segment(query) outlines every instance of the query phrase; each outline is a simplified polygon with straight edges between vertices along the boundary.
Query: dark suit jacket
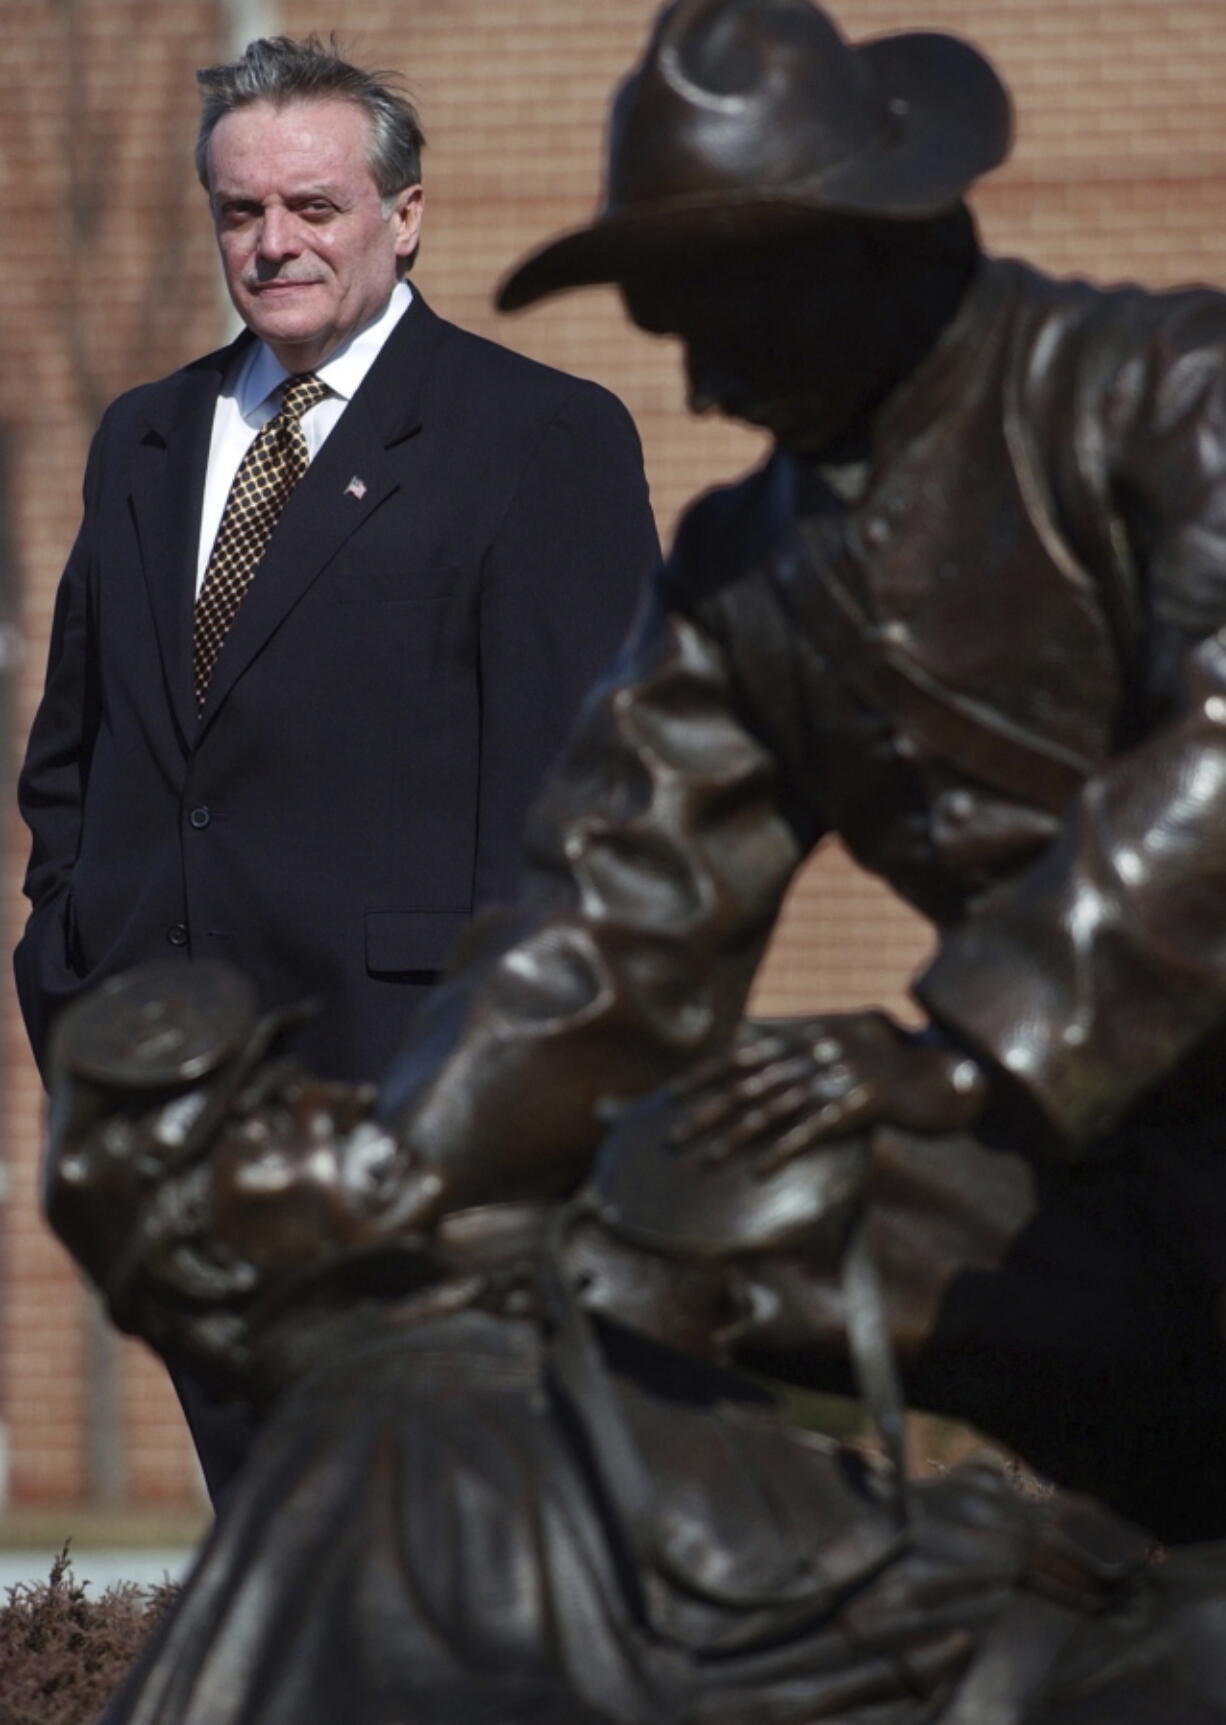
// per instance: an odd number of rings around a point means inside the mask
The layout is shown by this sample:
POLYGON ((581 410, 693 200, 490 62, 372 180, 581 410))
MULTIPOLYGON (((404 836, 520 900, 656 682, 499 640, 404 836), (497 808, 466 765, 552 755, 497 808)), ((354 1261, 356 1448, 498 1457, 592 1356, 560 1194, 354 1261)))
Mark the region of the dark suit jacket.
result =
POLYGON ((408 1013, 479 901, 509 893, 524 810, 591 682, 623 636, 640 583, 659 557, 636 434, 625 409, 604 390, 526 360, 443 322, 417 295, 287 506, 218 660, 202 720, 195 715, 191 679, 193 576, 214 403, 237 344, 120 398, 105 414, 86 469, 84 522, 59 592, 45 695, 34 725, 19 795, 34 841, 26 889, 34 908, 16 956, 19 997, 39 1059, 54 1012, 85 985, 149 957, 228 957, 250 974, 269 1005, 313 995, 323 1010, 299 1044, 324 1073, 376 1075, 401 1036, 408 1013))

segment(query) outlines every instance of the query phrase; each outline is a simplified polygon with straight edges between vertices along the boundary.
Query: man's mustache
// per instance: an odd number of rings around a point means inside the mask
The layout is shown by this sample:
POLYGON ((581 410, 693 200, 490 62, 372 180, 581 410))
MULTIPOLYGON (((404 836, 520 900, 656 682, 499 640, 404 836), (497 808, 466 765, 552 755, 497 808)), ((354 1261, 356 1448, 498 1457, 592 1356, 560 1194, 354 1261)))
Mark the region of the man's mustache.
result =
POLYGON ((318 282, 323 278, 308 274, 303 275, 278 269, 270 272, 256 270, 247 272, 243 276, 243 285, 248 288, 257 290, 263 286, 292 284, 307 285, 318 282))

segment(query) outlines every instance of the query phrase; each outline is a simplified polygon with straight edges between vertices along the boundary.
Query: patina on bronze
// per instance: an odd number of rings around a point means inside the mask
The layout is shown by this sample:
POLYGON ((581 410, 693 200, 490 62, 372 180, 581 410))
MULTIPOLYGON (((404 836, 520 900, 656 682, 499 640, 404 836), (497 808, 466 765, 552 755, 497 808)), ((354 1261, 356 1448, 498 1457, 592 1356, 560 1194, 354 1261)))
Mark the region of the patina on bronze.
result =
POLYGON ((671 1195, 657 1250, 645 1250, 612 1166, 596 1188, 559 1203, 544 1172, 537 1192, 448 1214, 426 1233, 405 1227, 406 1151, 373 1117, 373 1093, 315 1080, 296 1063, 266 1059, 269 1025, 254 1023, 245 989, 221 970, 160 967, 111 983, 104 1013, 83 1000, 63 1015, 55 1055, 51 1218, 109 1295, 118 1320, 218 1386, 256 1397, 261 1436, 178 1600, 107 1713, 108 1725, 444 1725, 761 1725, 837 1720, 865 1725, 1074 1725, 1203 1725, 1226 1710, 1226 1675, 1214 1626, 1226 1603, 1220 1552, 1186 1552, 1154 1568, 1143 1534, 1084 1500, 1023 1500, 995 1467, 966 1466, 928 1484, 909 1484, 854 1453, 788 1427, 761 1388, 728 1371, 782 1266, 836 1272, 848 1233, 849 1192, 835 1184, 814 1204, 822 1150, 790 1161, 751 1226, 707 1202, 702 1159, 673 1154, 651 1122, 626 1121, 604 1158, 634 1153, 633 1182, 660 1180, 671 1195), (167 1050, 176 1022, 184 1028, 178 1067, 167 1050), (685 1187, 709 1231, 694 1234, 685 1187))

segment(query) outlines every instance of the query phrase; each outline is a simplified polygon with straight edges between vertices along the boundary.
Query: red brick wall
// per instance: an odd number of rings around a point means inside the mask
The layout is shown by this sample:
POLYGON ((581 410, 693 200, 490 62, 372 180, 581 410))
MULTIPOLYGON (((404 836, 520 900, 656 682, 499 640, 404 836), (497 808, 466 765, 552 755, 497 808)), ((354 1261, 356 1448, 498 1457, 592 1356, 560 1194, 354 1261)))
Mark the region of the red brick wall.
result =
MULTIPOLYGON (((36 697, 54 582, 73 533, 86 438, 101 403, 124 385, 162 372, 210 346, 220 333, 204 205, 190 170, 194 67, 222 51, 221 7, 213 0, 77 0, 76 5, 8 0, 0 78, 0 141, 8 240, 0 266, 0 430, 11 448, 11 509, 28 651, 17 694, 21 729, 36 697)), ((492 314, 490 288, 507 266, 544 236, 585 219, 596 201, 602 118, 611 84, 637 54, 652 8, 642 0, 607 0, 598 8, 551 0, 365 0, 353 30, 333 3, 280 0, 279 26, 295 34, 337 26, 356 60, 403 68, 417 93, 431 142, 426 158, 427 230, 417 279, 441 312, 548 361, 605 381, 629 403, 643 434, 658 516, 666 534, 688 496, 756 459, 758 440, 734 427, 686 419, 675 351, 628 329, 612 292, 573 294, 510 320, 492 314)), ((987 242, 1053 270, 1153 282, 1226 281, 1226 243, 1218 204, 1226 158, 1226 19, 1217 0, 845 0, 837 14, 852 37, 901 28, 946 27, 972 36, 996 59, 1016 97, 1019 136, 1012 163, 984 187, 976 202, 987 242)), ((14 1499, 65 1503, 84 1490, 81 1297, 59 1251, 45 1238, 33 1203, 39 1094, 9 1013, 5 1159, 11 1176, 0 1265, 3 1282, 0 1407, 10 1428, 14 1499)), ((899 1001, 903 982, 926 944, 916 922, 832 852, 798 883, 759 990, 759 1006, 775 1011, 899 1001)), ((128 1490, 139 1501, 171 1500, 193 1488, 177 1418, 155 1368, 123 1343, 121 1384, 128 1490)), ((16 929, 23 834, 10 831, 7 904, 16 929)))

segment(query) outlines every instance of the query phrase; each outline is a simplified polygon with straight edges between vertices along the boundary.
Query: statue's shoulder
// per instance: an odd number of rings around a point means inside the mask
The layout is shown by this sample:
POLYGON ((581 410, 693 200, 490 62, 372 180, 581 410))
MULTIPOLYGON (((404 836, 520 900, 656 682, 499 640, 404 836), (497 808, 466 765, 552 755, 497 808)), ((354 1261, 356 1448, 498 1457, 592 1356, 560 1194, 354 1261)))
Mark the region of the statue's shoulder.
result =
POLYGON ((763 464, 738 481, 706 492, 691 505, 680 522, 666 572, 667 581, 675 590, 696 599, 712 595, 762 565, 790 533, 796 517, 792 462, 783 452, 776 450, 763 464))

